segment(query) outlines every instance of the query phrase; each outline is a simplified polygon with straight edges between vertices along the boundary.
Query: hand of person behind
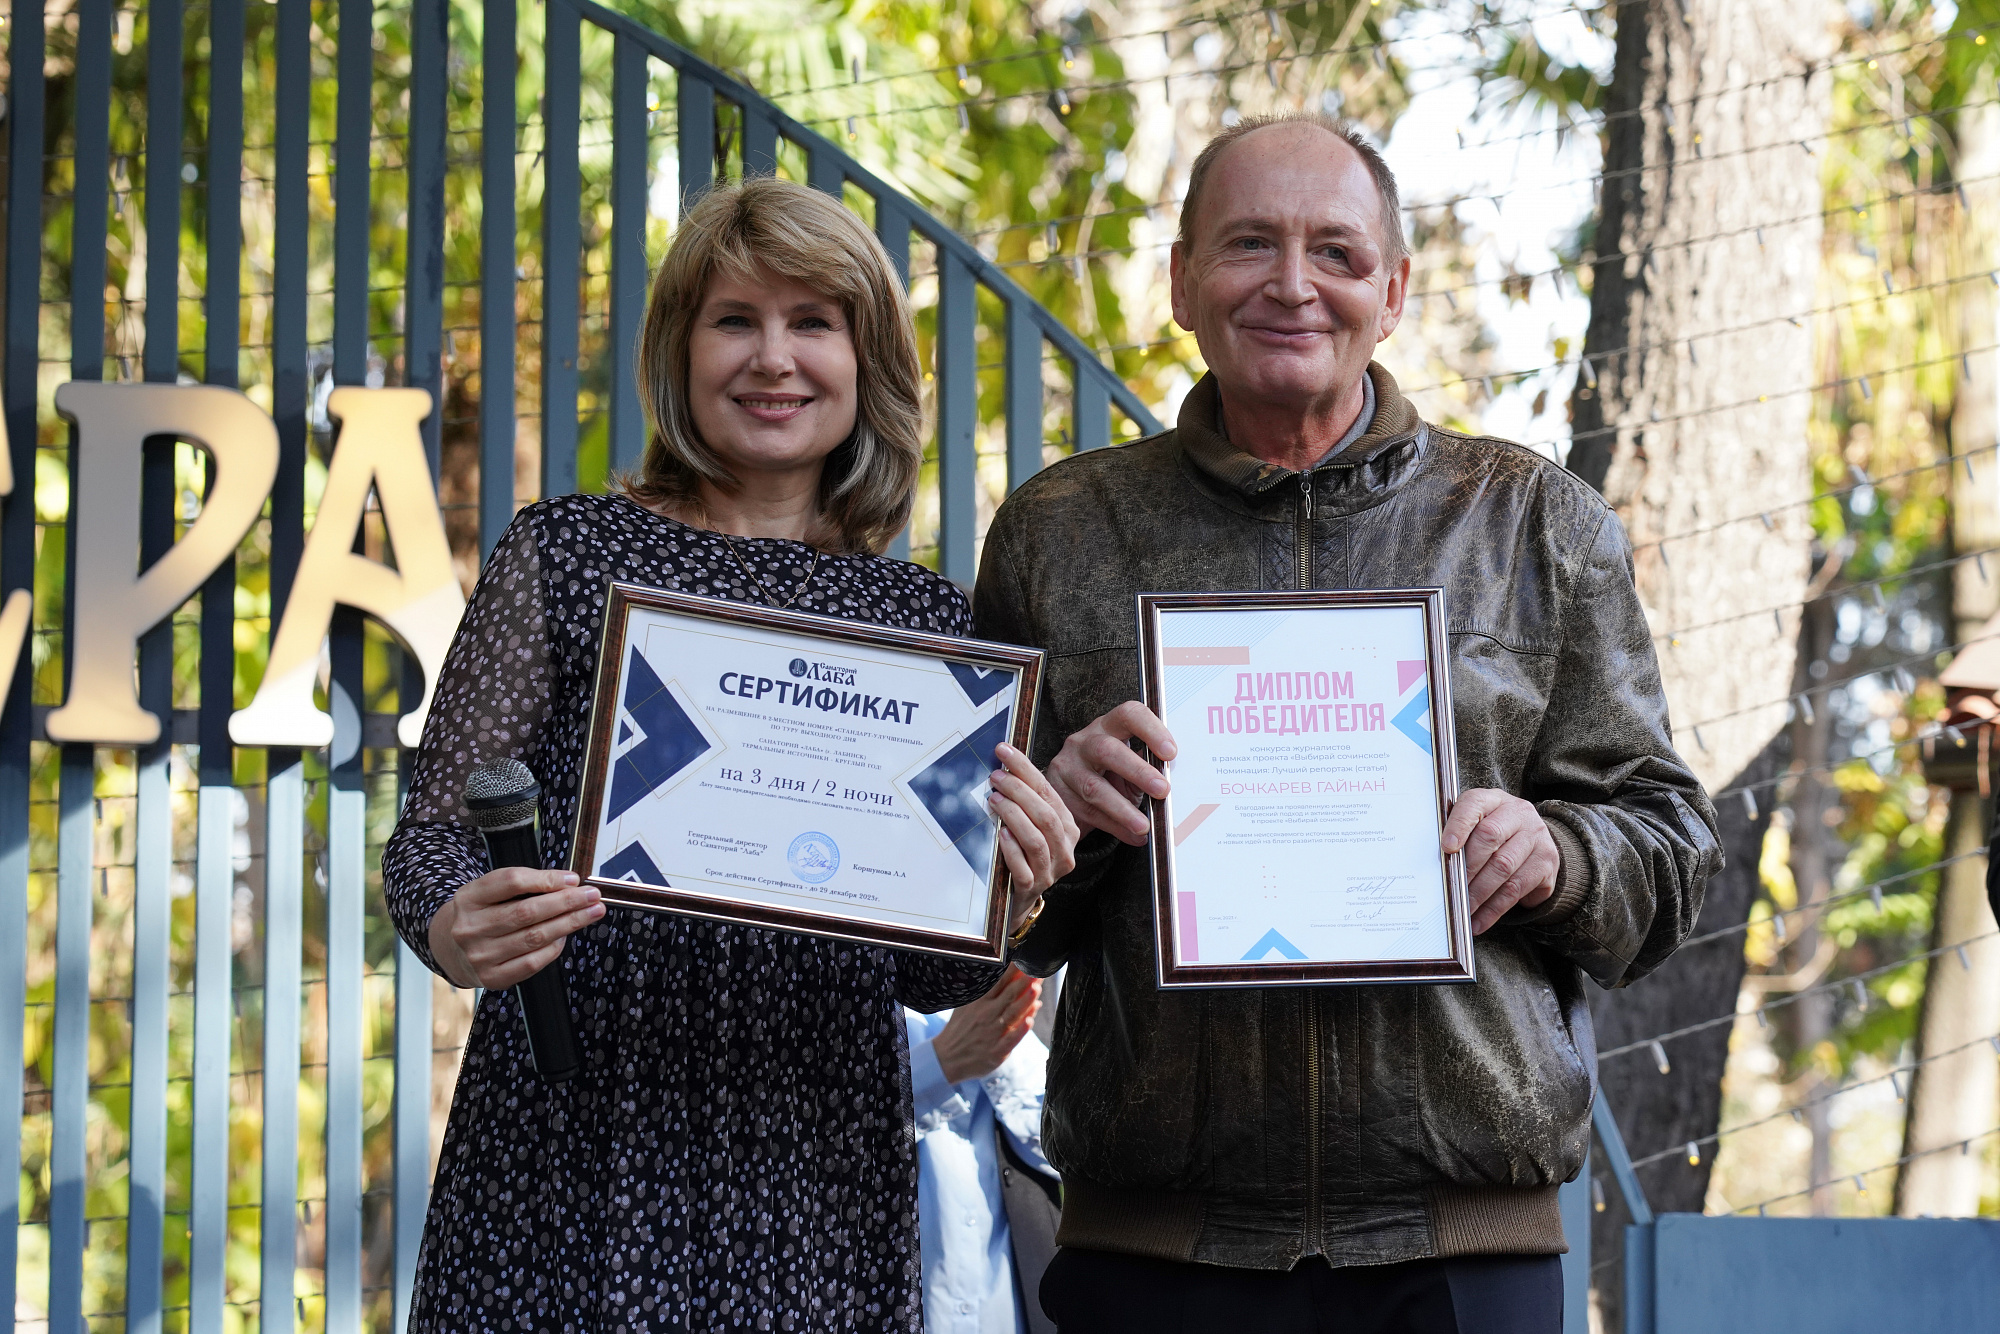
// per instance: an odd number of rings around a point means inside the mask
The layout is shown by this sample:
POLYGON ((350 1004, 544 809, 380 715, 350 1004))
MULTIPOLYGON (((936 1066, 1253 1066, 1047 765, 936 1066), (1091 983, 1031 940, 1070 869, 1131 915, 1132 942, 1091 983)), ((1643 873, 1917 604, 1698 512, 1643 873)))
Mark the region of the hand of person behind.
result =
POLYGON ((507 867, 491 871, 466 884, 435 913, 427 930, 432 953, 445 973, 458 987, 500 989, 516 985, 554 961, 561 953, 567 936, 602 918, 605 909, 597 889, 579 886, 579 876, 567 871, 507 867))
POLYGON ((934 1042, 933 1049, 946 1080, 953 1084, 986 1077, 1001 1065, 1029 1031, 1040 1004, 1041 981, 1010 967, 993 989, 980 998, 956 1009, 934 1042))

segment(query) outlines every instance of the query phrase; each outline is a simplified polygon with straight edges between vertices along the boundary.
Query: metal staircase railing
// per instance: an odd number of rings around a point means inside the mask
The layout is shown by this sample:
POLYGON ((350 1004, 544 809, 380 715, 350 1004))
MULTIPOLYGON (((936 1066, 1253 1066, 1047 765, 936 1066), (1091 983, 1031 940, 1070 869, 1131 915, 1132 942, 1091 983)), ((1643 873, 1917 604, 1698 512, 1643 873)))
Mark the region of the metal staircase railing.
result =
MULTIPOLYGON (((718 125, 718 112, 734 107, 744 175, 776 172, 782 140, 804 149, 806 183, 839 197, 850 184, 872 201, 877 235, 908 281, 911 232, 937 247, 939 295, 935 374, 941 525, 940 572, 967 585, 974 576, 976 497, 974 438, 978 423, 975 335, 977 286, 997 297, 1004 307, 1008 488, 1012 489, 1042 467, 1043 384, 1041 366, 1046 341, 1071 368, 1074 439, 1079 450, 1110 443, 1110 410, 1114 405, 1148 434, 1160 428, 1150 411, 1079 338, 966 241, 825 138, 709 63, 623 16, 587 0, 550 0, 545 9, 549 143, 570 143, 578 119, 580 60, 577 25, 590 22, 614 39, 611 307, 612 346, 624 348, 636 340, 646 295, 647 261, 640 229, 620 220, 643 208, 647 162, 647 61, 660 60, 677 74, 677 159, 684 201, 717 175, 717 140, 685 128, 718 125)), ((556 261, 581 250, 568 222, 575 214, 580 182, 574 158, 550 152, 545 169, 545 258, 556 261)), ((614 468, 636 466, 645 442, 632 365, 624 356, 613 366, 609 451, 614 468)), ((544 347, 545 420, 565 431, 574 419, 574 381, 561 372, 577 349, 552 341, 544 347)), ((485 309, 511 308, 511 274, 488 267, 485 309)), ((503 188, 511 182, 512 162, 489 162, 488 181, 503 188)), ((546 457, 562 458, 570 438, 545 439, 546 457)), ((556 326, 568 331, 567 312, 551 312, 556 326)), ((499 528, 481 525, 489 545, 499 528)), ((491 518, 504 525, 497 496, 491 518)))

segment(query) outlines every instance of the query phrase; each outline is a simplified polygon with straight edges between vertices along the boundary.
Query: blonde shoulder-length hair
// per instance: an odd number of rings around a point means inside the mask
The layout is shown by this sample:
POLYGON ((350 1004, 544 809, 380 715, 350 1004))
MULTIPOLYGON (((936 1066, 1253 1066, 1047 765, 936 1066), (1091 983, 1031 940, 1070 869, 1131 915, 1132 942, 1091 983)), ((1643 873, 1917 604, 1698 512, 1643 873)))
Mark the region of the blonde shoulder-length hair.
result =
POLYGON ((650 437, 637 474, 624 479, 625 492, 642 504, 700 514, 699 482, 732 492, 740 482, 696 432, 688 401, 690 332, 716 277, 755 281, 760 269, 799 283, 841 303, 851 333, 857 360, 857 416, 853 434, 828 456, 819 487, 819 527, 813 544, 839 552, 879 553, 908 520, 923 455, 920 373, 911 314, 904 289, 882 244, 854 213, 824 193, 779 178, 760 177, 712 188, 690 209, 653 281, 636 359, 641 397, 650 437))

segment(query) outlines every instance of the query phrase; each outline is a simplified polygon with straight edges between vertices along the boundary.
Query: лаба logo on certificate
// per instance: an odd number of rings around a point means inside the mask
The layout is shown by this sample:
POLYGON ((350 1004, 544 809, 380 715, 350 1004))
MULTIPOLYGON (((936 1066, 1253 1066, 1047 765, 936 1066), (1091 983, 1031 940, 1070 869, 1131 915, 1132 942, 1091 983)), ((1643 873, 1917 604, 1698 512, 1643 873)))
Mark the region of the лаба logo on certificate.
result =
POLYGON ((833 877, 839 869, 841 863, 838 845, 832 838, 822 833, 809 831, 796 837, 788 847, 787 860, 794 874, 803 882, 813 885, 821 884, 833 877))
POLYGON ((802 657, 794 657, 789 664, 790 674, 795 678, 801 678, 807 675, 808 665, 802 657))

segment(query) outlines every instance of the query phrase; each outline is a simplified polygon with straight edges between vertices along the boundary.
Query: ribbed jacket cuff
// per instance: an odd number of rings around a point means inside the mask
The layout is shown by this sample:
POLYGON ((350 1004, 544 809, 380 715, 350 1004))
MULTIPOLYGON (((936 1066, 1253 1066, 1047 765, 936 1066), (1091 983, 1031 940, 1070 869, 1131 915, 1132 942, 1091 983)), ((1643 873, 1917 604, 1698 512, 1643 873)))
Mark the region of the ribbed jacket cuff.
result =
POLYGON ((1522 1188, 1440 1185, 1430 1188, 1428 1205, 1438 1257, 1473 1255, 1545 1255, 1566 1253, 1568 1249, 1563 1231, 1557 1187, 1522 1188))
POLYGON ((1547 929, 1560 926, 1577 913, 1587 899, 1592 879, 1588 858, 1581 841, 1558 820, 1546 820, 1546 827, 1559 853, 1559 866, 1555 890, 1547 900, 1530 908, 1512 910, 1501 919, 1503 925, 1547 929))
POLYGON ((1072 1175, 1064 1177, 1062 1214, 1056 1240, 1060 1246, 1107 1251, 1173 1261, 1192 1261, 1201 1229, 1204 1206, 1203 1196, 1192 1193, 1127 1189, 1107 1186, 1072 1175))

